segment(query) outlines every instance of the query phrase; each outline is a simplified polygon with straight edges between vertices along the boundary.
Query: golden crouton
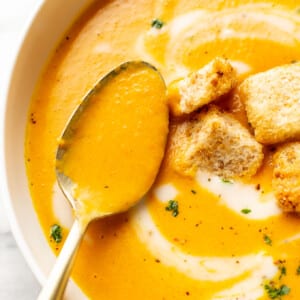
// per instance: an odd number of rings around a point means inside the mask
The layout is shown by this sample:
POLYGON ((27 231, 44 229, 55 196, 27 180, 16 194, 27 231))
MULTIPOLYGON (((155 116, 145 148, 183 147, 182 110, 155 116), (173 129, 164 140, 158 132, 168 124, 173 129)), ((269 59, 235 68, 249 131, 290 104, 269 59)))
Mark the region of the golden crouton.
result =
POLYGON ((291 212, 300 212, 300 142, 296 142, 294 143, 289 143, 279 148, 273 157, 274 161, 274 167, 272 183, 273 189, 276 197, 278 201, 279 205, 284 211, 291 212))
POLYGON ((209 103, 215 100, 221 96, 227 93, 236 86, 237 82, 236 72, 229 62, 225 58, 217 57, 201 69, 196 72, 194 72, 182 80, 176 81, 171 84, 168 89, 170 111, 175 116, 191 113, 204 105, 209 103))
POLYGON ((207 111, 202 112, 191 120, 182 123, 178 125, 173 136, 171 138, 171 147, 172 163, 175 170, 185 175, 193 176, 198 169, 210 172, 226 179, 245 176, 249 177, 255 174, 262 163, 263 157, 263 148, 241 124, 228 113, 222 112, 212 105, 207 111))
POLYGON ((242 83, 240 87, 241 95, 244 102, 249 122, 254 129, 256 140, 264 144, 273 144, 286 141, 290 141, 295 138, 300 138, 300 64, 296 63, 274 68, 268 71, 251 76, 242 83))

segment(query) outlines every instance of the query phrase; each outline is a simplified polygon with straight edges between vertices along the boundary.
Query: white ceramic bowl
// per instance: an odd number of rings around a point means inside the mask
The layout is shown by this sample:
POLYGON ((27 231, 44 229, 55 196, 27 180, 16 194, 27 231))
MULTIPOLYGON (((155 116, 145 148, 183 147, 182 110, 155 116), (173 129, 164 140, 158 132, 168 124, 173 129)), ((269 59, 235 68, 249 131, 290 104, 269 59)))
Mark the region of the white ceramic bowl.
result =
MULTIPOLYGON (((30 267, 39 281, 43 283, 54 262, 55 257, 49 247, 43 234, 33 207, 29 192, 24 159, 24 143, 26 123, 29 104, 37 81, 51 53, 55 48, 65 32, 76 18, 92 0, 45 0, 36 10, 30 22, 25 30, 19 47, 17 51, 9 82, 7 87, 5 100, 1 109, 1 141, 0 160, 2 166, 1 171, 1 196, 4 200, 12 230, 16 240, 30 267)), ((68 299, 84 299, 78 288, 72 283, 67 290, 68 299)))

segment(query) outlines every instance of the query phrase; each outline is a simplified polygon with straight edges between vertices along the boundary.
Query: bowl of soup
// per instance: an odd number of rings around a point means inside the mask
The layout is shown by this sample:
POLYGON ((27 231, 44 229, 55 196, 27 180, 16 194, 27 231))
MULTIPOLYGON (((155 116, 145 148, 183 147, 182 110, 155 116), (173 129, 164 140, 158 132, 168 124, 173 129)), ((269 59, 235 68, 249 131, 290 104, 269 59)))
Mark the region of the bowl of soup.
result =
MULTIPOLYGON (((249 125, 249 108, 244 102, 245 83, 259 72, 268 77, 268 70, 281 66, 292 65, 300 59, 300 19, 299 8, 295 1, 236 1, 232 2, 196 0, 190 1, 108 1, 69 0, 64 2, 53 0, 44 2, 37 11, 22 41, 11 76, 3 109, 2 125, 4 130, 1 154, 3 165, 3 185, 2 189, 14 233, 20 247, 39 281, 43 283, 63 245, 73 221, 73 212, 57 184, 55 174, 55 155, 61 133, 69 118, 85 95, 101 77, 120 64, 132 60, 141 60, 150 63, 160 71, 168 88, 169 97, 174 91, 174 83, 182 82, 221 56, 234 70, 235 78, 230 90, 212 100, 213 106, 196 107, 194 111, 175 117, 170 112, 169 139, 164 159, 154 185, 138 205, 127 212, 91 223, 80 249, 72 275, 72 281, 67 290, 67 299, 284 299, 298 299, 300 295, 298 285, 300 270, 300 243, 299 228, 300 220, 295 212, 287 213, 278 202, 274 188, 274 166, 279 177, 274 155, 284 141, 268 142, 258 140, 259 163, 251 176, 238 178, 221 175, 227 164, 210 169, 199 163, 189 175, 174 166, 179 154, 185 159, 191 148, 183 148, 184 141, 178 133, 185 122, 195 122, 211 114, 215 121, 210 118, 202 122, 211 130, 217 124, 230 138, 229 149, 236 141, 237 126, 243 126, 241 135, 257 140, 255 123, 249 125)), ((218 139, 211 131, 201 130, 211 139, 210 146, 218 139)), ((200 161, 209 149, 201 147, 200 161)), ((243 150, 241 154, 241 164, 249 162, 251 158, 243 159, 243 150)), ((215 72, 220 77, 224 77, 224 72, 215 72)), ((250 143, 245 143, 239 146, 243 149, 250 143)), ((114 150, 121 145, 113 144, 114 150)))

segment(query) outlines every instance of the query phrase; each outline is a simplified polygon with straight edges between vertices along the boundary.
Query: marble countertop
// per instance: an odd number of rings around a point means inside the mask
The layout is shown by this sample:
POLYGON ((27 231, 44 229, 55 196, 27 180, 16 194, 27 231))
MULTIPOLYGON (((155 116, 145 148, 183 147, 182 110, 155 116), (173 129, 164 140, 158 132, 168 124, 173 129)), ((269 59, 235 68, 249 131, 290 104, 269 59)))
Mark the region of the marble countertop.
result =
MULTIPOLYGON (((40 286, 28 266, 18 248, 10 230, 9 223, 4 211, 3 202, 0 194, 0 267, 0 300, 32 300, 37 298, 40 286)), ((14 0, 6 1, 2 0, 0 4, 0 87, 1 101, 3 101, 3 87, 7 79, 8 71, 13 60, 11 49, 16 47, 22 31, 26 22, 32 14, 33 7, 43 0, 14 0)))

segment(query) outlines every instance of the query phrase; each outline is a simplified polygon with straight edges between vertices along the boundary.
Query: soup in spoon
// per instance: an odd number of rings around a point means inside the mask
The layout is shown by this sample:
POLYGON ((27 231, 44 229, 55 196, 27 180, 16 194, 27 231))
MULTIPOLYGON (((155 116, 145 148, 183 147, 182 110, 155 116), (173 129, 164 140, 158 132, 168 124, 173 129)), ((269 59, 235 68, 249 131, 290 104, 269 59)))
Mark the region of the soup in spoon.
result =
POLYGON ((143 62, 130 62, 123 64, 117 69, 110 73, 86 96, 85 101, 74 115, 60 142, 57 170, 69 178, 75 184, 72 188, 76 216, 82 222, 113 213, 126 211, 136 203, 147 192, 154 181, 164 154, 168 130, 168 111, 166 101, 166 91, 164 81, 158 72, 151 66, 143 62))

